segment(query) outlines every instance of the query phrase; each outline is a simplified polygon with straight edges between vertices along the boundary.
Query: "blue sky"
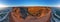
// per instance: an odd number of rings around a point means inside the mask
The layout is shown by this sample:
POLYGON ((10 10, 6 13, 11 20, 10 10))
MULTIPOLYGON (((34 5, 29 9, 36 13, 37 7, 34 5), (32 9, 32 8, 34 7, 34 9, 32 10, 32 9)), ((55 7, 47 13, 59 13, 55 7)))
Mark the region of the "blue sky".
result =
POLYGON ((60 4, 60 1, 59 3, 60 0, 4 0, 0 0, 0 4, 5 4, 11 6, 18 6, 29 5, 43 5, 44 6, 45 5, 50 6, 60 4))

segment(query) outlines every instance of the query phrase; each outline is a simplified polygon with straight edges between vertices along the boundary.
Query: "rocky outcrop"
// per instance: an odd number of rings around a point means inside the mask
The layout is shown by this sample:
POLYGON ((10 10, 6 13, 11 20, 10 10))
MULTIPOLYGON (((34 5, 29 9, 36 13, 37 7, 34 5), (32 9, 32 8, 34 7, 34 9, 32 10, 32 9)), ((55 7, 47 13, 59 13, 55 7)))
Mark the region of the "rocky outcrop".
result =
POLYGON ((19 7, 14 7, 11 13, 10 14, 10 22, 50 22, 51 13, 50 15, 51 12, 51 9, 48 7, 28 7, 24 8, 23 6, 23 8, 19 7), (21 11, 22 10, 24 11, 21 11))

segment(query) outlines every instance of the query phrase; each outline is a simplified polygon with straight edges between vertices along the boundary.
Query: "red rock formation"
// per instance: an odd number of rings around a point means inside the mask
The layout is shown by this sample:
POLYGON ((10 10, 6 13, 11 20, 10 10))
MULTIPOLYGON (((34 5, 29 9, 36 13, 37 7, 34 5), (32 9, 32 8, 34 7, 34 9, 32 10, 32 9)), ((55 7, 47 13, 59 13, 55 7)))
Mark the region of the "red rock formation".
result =
POLYGON ((28 8, 28 12, 30 12, 31 13, 29 17, 27 17, 27 21, 29 22, 30 20, 32 20, 32 22, 50 22, 49 18, 50 19, 50 13, 51 13, 51 9, 46 7, 30 7, 30 8, 28 8), (38 14, 38 16, 37 16, 38 11, 40 12, 40 14, 38 14), (36 20, 32 20, 33 19, 37 18, 36 20), (31 15, 33 15, 32 17, 31 15), (34 18, 34 17, 36 17, 34 18), (33 18, 31 19, 31 18, 33 18), (30 19, 28 20, 28 19, 30 19))
POLYGON ((20 10, 20 9, 16 7, 14 7, 11 13, 10 18, 11 20, 9 21, 14 22, 22 22, 23 19, 20 17, 20 12, 19 14, 20 10))
POLYGON ((11 13, 10 18, 10 22, 50 22, 50 16, 51 18, 50 12, 51 14, 51 9, 47 7, 27 7, 28 9, 28 15, 25 20, 21 17, 20 10, 20 8, 18 7, 14 7, 11 13))

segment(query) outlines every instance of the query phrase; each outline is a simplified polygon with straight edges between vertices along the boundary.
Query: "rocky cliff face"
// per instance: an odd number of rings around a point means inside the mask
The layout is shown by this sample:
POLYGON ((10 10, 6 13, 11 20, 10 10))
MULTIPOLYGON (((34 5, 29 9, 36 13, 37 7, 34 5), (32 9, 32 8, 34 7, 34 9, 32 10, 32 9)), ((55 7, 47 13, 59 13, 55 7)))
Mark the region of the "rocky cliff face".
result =
POLYGON ((51 18, 50 12, 51 14, 51 9, 48 7, 14 7, 11 13, 10 14, 10 22, 50 22, 50 16, 51 18))

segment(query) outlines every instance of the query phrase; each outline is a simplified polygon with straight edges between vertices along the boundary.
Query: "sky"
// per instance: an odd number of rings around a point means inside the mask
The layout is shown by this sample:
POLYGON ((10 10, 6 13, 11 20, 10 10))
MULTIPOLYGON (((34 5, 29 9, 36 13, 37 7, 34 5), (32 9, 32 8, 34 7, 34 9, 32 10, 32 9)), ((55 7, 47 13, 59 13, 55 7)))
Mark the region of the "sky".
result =
POLYGON ((0 4, 3 4, 9 6, 33 6, 31 5, 35 6, 37 5, 38 6, 60 6, 60 0, 0 0, 0 4))

